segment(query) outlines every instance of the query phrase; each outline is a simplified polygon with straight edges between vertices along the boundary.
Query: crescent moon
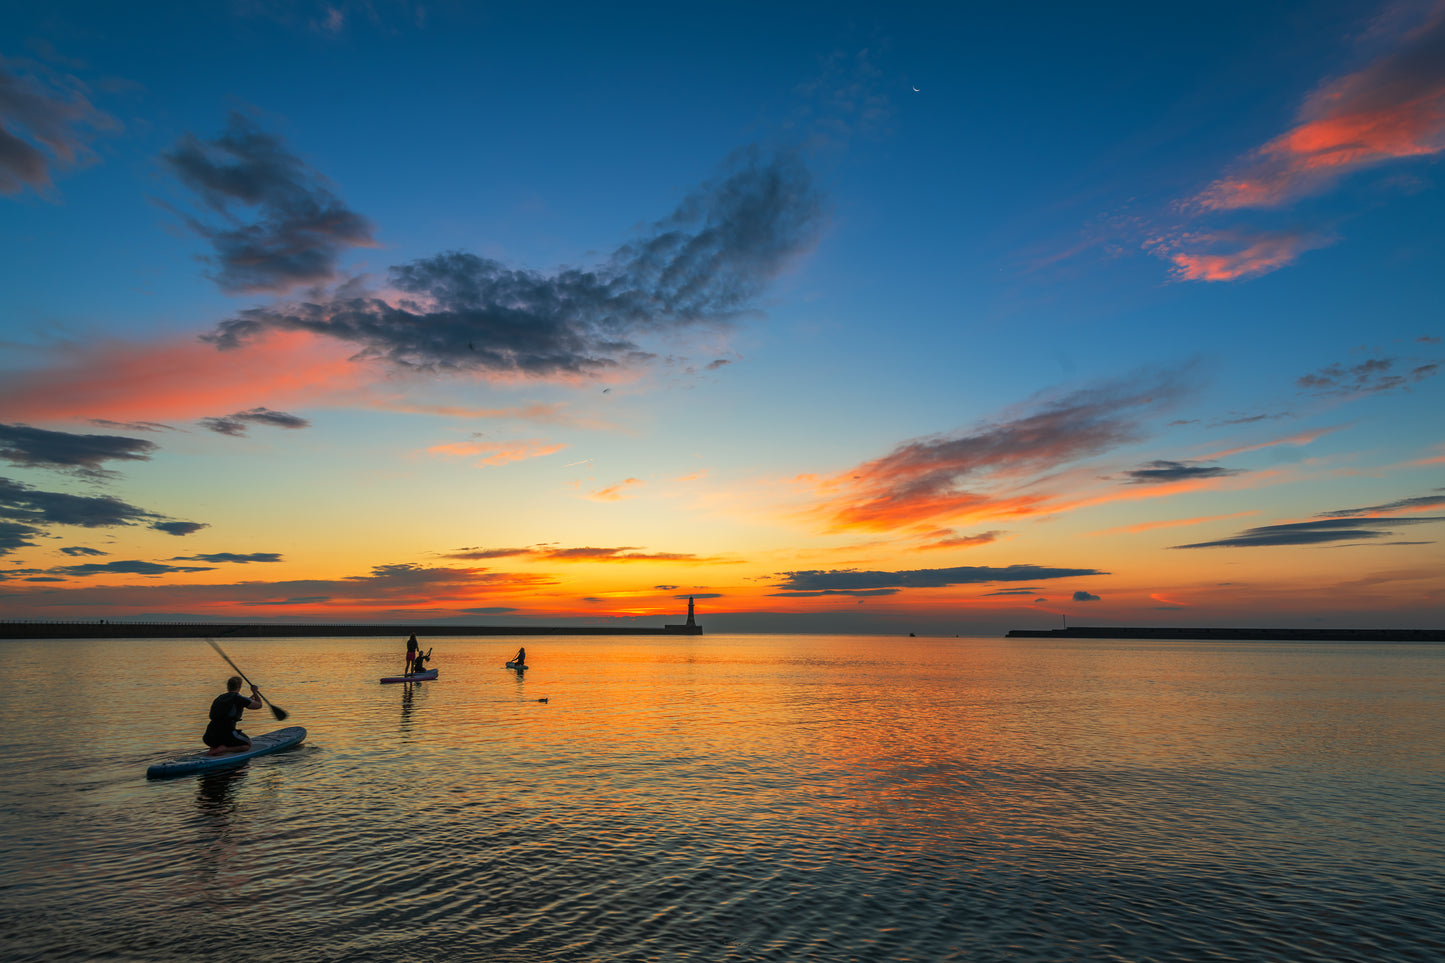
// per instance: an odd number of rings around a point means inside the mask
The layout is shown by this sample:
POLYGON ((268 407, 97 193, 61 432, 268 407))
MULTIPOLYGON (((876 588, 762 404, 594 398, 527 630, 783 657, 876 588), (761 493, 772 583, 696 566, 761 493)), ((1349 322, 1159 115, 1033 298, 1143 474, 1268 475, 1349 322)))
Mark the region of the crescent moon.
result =
POLYGON ((921 90, 915 86, 913 89, 915 92, 919 92, 921 90))

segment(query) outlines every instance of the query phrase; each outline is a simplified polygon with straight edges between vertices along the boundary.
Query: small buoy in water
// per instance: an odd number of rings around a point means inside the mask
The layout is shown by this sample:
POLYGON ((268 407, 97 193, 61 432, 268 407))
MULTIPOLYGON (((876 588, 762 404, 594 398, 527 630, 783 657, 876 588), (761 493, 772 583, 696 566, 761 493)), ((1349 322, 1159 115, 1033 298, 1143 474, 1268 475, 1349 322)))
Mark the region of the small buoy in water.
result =
POLYGON ((548 698, 539 698, 536 702, 542 703, 546 703, 549 701, 548 698))

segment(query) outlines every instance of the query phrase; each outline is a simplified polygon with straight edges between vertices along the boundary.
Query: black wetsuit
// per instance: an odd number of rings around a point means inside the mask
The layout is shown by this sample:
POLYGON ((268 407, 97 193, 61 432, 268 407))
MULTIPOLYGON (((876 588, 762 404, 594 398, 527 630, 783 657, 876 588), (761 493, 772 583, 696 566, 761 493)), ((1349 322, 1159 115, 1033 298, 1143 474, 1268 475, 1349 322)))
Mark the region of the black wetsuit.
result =
POLYGON ((251 706, 252 699, 229 691, 214 699, 210 709, 210 721, 203 737, 203 742, 210 747, 246 745, 250 740, 239 729, 243 711, 251 706))

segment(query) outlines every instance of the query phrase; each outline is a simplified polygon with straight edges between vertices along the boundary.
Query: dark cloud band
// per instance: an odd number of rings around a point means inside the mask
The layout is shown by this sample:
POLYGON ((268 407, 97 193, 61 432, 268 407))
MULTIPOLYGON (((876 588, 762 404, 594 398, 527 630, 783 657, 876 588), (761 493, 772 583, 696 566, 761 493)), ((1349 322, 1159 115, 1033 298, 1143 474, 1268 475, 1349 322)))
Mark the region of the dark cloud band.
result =
POLYGON ((283 292, 297 285, 329 282, 336 274, 339 258, 348 248, 373 244, 372 227, 368 219, 353 211, 326 187, 321 177, 287 149, 280 138, 259 129, 249 117, 233 111, 224 134, 205 142, 189 134, 161 158, 177 177, 218 220, 210 222, 189 215, 186 224, 213 245, 214 280, 225 292, 283 292))
POLYGON ((263 407, 259 407, 246 411, 238 412, 225 416, 202 418, 199 423, 204 427, 212 431, 229 436, 245 436, 249 425, 256 424, 294 430, 310 427, 310 421, 302 417, 285 412, 277 411, 263 407))
POLYGON ((0 458, 23 467, 40 467, 75 471, 91 475, 106 475, 103 466, 106 461, 146 461, 158 447, 154 442, 115 435, 77 434, 36 428, 25 425, 0 424, 0 458))
POLYGON ((1179 549, 1222 547, 1263 547, 1357 541, 1370 541, 1392 536, 1395 532, 1388 530, 1396 526, 1420 524, 1445 521, 1445 516, 1436 517, 1390 518, 1333 518, 1252 528, 1226 539, 1172 546, 1179 549))
POLYGON ((507 267, 497 261, 462 252, 446 253, 391 268, 390 283, 402 296, 393 302, 370 296, 338 296, 327 301, 245 310, 204 337, 223 349, 236 348, 269 330, 303 330, 361 346, 358 356, 410 368, 512 372, 541 376, 592 371, 634 363, 649 357, 636 341, 644 335, 734 319, 773 277, 814 240, 821 223, 821 203, 807 168, 795 154, 779 154, 765 160, 752 151, 741 153, 731 174, 699 189, 641 238, 620 247, 596 270, 564 269, 551 274, 507 267))
POLYGON ((889 572, 848 570, 822 570, 786 572, 779 588, 789 592, 824 592, 911 588, 932 588, 966 584, 978 584, 1043 580, 1109 574, 1095 569, 1051 568, 1028 564, 1018 564, 1002 567, 974 566, 889 572))
POLYGON ((1231 469, 1218 466, 1191 465, 1174 461, 1156 460, 1140 468, 1126 472, 1128 483, 1142 485, 1165 484, 1181 481, 1227 477, 1241 473, 1242 469, 1231 469))

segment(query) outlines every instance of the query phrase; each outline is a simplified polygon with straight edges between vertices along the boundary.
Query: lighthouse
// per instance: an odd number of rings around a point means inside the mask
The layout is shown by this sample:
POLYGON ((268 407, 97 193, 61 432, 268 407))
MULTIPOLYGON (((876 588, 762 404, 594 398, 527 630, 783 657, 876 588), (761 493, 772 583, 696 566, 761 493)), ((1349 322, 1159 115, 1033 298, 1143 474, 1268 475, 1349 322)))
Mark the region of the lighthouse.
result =
POLYGON ((686 622, 681 624, 670 624, 664 625, 664 631, 671 634, 678 634, 699 635, 703 634, 702 627, 696 622, 694 597, 689 596, 688 601, 688 606, 686 622))

